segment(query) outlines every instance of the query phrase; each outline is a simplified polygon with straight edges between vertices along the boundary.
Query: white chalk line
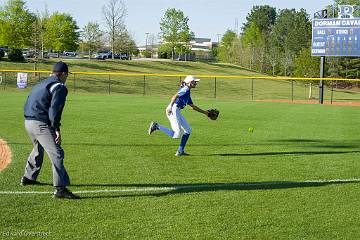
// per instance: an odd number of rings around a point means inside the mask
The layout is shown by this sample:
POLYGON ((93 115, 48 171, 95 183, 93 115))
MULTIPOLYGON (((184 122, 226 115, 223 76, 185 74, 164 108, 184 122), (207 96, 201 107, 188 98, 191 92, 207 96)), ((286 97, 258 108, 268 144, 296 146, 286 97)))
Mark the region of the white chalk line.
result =
MULTIPOLYGON (((220 191, 223 187, 225 191, 227 187, 263 187, 277 185, 282 186, 289 186, 293 185, 296 186, 300 184, 312 183, 316 184, 316 183, 320 184, 327 183, 331 184, 352 183, 360 183, 360 178, 355 178, 351 179, 342 179, 320 180, 307 180, 298 182, 294 181, 283 181, 251 183, 234 183, 212 184, 203 184, 183 185, 177 185, 170 187, 146 187, 138 188, 116 189, 109 189, 91 190, 87 190, 73 191, 73 193, 78 194, 101 193, 123 193, 146 192, 171 191, 181 190, 208 189, 216 188, 220 191)), ((40 194, 53 194, 53 191, 0 191, 0 195, 21 195, 40 194)))

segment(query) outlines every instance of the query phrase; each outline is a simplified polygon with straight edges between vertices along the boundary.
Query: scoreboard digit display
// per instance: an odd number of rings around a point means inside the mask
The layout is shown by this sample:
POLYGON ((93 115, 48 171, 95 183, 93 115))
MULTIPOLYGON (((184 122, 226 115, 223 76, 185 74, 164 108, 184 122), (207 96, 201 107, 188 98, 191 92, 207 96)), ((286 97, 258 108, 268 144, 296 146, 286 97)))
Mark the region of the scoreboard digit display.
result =
POLYGON ((314 19, 312 23, 312 56, 360 56, 360 18, 349 18, 345 19, 314 19))

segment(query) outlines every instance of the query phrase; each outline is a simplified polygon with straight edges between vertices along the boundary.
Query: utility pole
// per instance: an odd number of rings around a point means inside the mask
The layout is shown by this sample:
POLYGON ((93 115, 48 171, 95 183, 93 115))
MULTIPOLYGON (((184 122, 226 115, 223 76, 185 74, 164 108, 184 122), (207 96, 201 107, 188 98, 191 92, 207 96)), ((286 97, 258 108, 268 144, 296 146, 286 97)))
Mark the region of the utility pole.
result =
POLYGON ((148 35, 151 33, 147 32, 145 33, 146 35, 146 49, 144 50, 147 50, 148 46, 147 48, 148 44, 148 35))

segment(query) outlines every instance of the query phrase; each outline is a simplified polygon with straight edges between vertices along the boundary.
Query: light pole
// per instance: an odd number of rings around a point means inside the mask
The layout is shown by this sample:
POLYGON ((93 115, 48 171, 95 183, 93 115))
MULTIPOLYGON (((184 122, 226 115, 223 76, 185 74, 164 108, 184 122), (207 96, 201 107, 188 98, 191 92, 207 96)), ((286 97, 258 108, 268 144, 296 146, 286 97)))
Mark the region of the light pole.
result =
POLYGON ((148 35, 151 33, 147 32, 145 33, 146 35, 146 49, 144 50, 147 50, 148 40, 148 35))
POLYGON ((217 34, 218 39, 217 43, 218 41, 218 46, 219 44, 221 34, 217 34))

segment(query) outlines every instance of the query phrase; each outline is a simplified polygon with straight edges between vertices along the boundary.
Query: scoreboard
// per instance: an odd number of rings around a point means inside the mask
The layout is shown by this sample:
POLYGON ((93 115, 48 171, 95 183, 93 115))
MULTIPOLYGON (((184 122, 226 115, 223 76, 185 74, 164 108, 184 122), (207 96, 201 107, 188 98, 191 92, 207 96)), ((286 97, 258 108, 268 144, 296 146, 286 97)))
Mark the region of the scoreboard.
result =
POLYGON ((312 56, 360 56, 360 18, 349 18, 345 19, 314 19, 312 23, 312 56))

